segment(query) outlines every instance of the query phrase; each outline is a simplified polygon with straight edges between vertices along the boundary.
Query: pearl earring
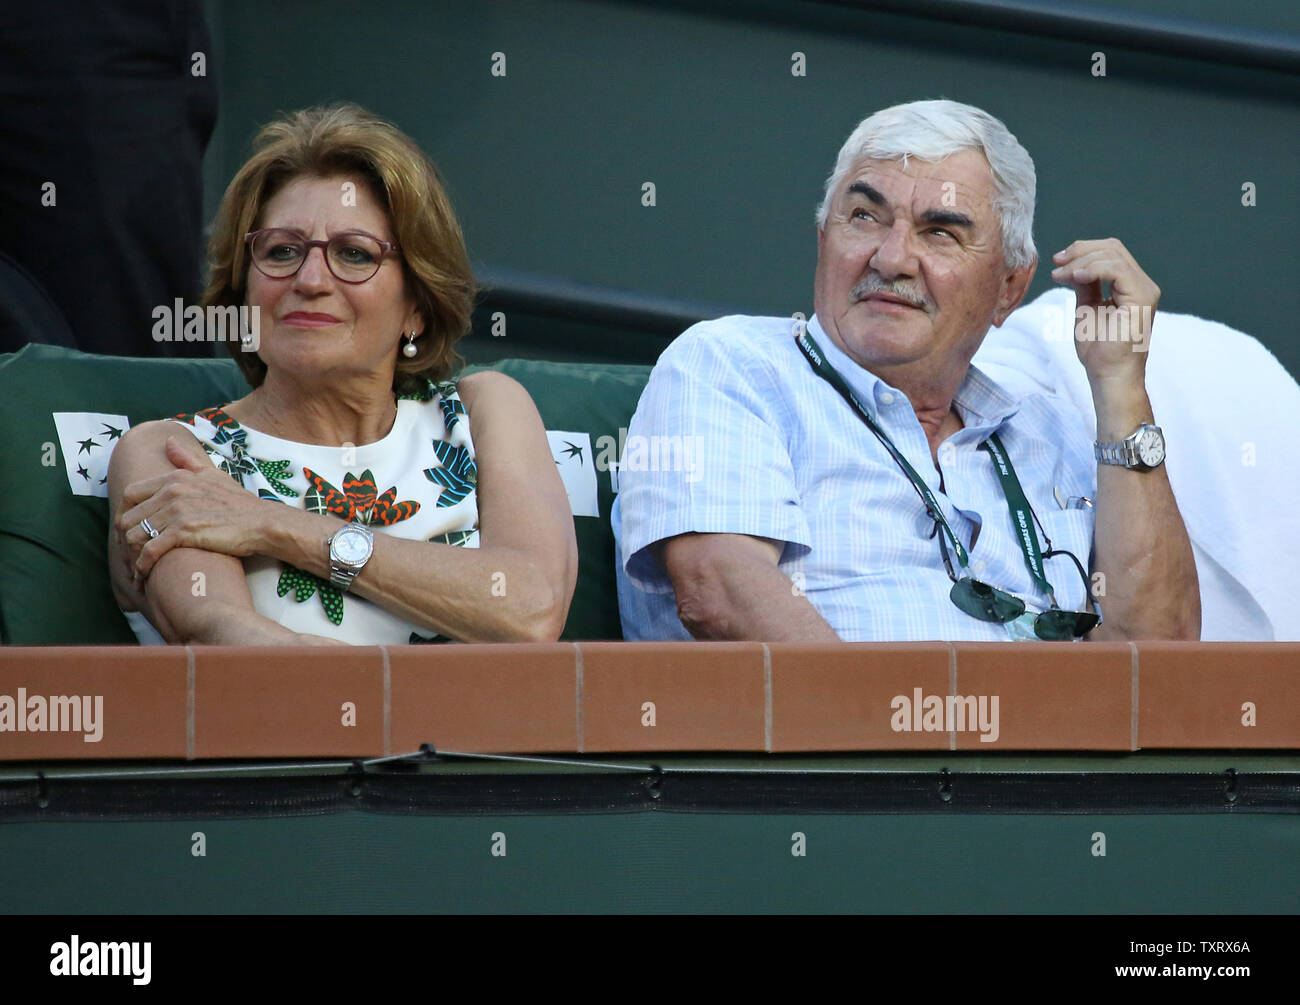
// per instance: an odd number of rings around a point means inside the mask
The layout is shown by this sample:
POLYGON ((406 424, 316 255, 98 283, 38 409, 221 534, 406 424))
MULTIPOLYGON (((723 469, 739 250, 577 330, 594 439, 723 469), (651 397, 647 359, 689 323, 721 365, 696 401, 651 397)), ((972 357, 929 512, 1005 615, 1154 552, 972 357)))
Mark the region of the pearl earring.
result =
POLYGON ((416 332, 412 331, 407 337, 407 342, 402 348, 403 355, 407 358, 413 358, 418 354, 419 350, 415 343, 416 332))

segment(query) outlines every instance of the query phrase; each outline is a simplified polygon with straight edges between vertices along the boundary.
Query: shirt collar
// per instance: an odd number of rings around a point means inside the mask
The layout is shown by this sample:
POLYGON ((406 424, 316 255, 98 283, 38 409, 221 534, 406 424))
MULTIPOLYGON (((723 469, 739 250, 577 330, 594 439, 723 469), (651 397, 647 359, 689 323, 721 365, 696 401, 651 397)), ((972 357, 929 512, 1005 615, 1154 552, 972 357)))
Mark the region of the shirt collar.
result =
MULTIPOLYGON (((991 431, 1016 414, 1021 402, 985 373, 972 364, 952 400, 966 428, 988 427, 991 431)), ((826 332, 815 315, 808 322, 808 330, 821 349, 828 363, 838 371, 863 403, 872 408, 873 418, 878 418, 880 405, 890 403, 890 395, 906 397, 903 393, 851 359, 826 332)))

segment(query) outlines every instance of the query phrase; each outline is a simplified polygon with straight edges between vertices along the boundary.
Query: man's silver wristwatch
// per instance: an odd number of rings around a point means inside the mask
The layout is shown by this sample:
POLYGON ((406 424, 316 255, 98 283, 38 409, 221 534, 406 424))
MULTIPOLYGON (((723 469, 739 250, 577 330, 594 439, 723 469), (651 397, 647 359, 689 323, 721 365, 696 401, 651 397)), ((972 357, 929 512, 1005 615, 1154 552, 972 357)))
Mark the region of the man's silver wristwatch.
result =
POLYGON ((1161 429, 1144 421, 1132 434, 1118 442, 1094 444, 1096 460, 1103 464, 1116 465, 1138 470, 1152 470, 1165 461, 1165 442, 1161 429))
POLYGON ((373 554, 373 533, 365 526, 355 523, 348 523, 328 539, 331 584, 345 593, 373 554))

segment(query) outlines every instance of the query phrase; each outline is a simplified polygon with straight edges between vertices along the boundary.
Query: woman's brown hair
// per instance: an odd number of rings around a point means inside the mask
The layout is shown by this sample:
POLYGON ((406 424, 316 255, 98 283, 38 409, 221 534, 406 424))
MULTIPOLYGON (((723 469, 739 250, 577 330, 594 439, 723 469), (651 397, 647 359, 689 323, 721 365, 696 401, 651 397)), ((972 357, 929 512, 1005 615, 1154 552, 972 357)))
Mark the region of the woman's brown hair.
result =
MULTIPOLYGON (((405 279, 427 326, 414 359, 397 354, 394 390, 401 394, 423 390, 426 378, 437 382, 453 374, 464 362, 453 346, 469 332, 476 289, 462 232, 432 161, 397 127, 354 104, 315 107, 283 115, 262 128, 253 142, 253 153, 228 186, 213 224, 208 248, 209 276, 202 300, 204 307, 243 305, 249 258, 244 236, 254 229, 268 200, 287 183, 299 177, 326 177, 342 172, 362 175, 389 216, 401 254, 405 279)), ((237 341, 226 344, 252 387, 260 386, 267 367, 256 353, 243 351, 237 341)))

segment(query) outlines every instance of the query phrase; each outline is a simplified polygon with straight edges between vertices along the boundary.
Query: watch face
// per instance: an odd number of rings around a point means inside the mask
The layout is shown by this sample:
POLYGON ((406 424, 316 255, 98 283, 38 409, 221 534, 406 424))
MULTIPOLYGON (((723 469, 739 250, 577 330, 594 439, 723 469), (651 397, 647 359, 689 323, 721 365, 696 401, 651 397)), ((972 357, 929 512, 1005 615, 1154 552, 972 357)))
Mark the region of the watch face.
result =
POLYGON ((353 564, 363 562, 369 555, 372 546, 365 534, 357 530, 346 527, 334 536, 334 550, 339 559, 346 563, 353 564))
POLYGON ((1150 467, 1158 466, 1164 459, 1165 451, 1163 439, 1160 433, 1153 429, 1147 429, 1138 441, 1138 457, 1141 462, 1150 467))

